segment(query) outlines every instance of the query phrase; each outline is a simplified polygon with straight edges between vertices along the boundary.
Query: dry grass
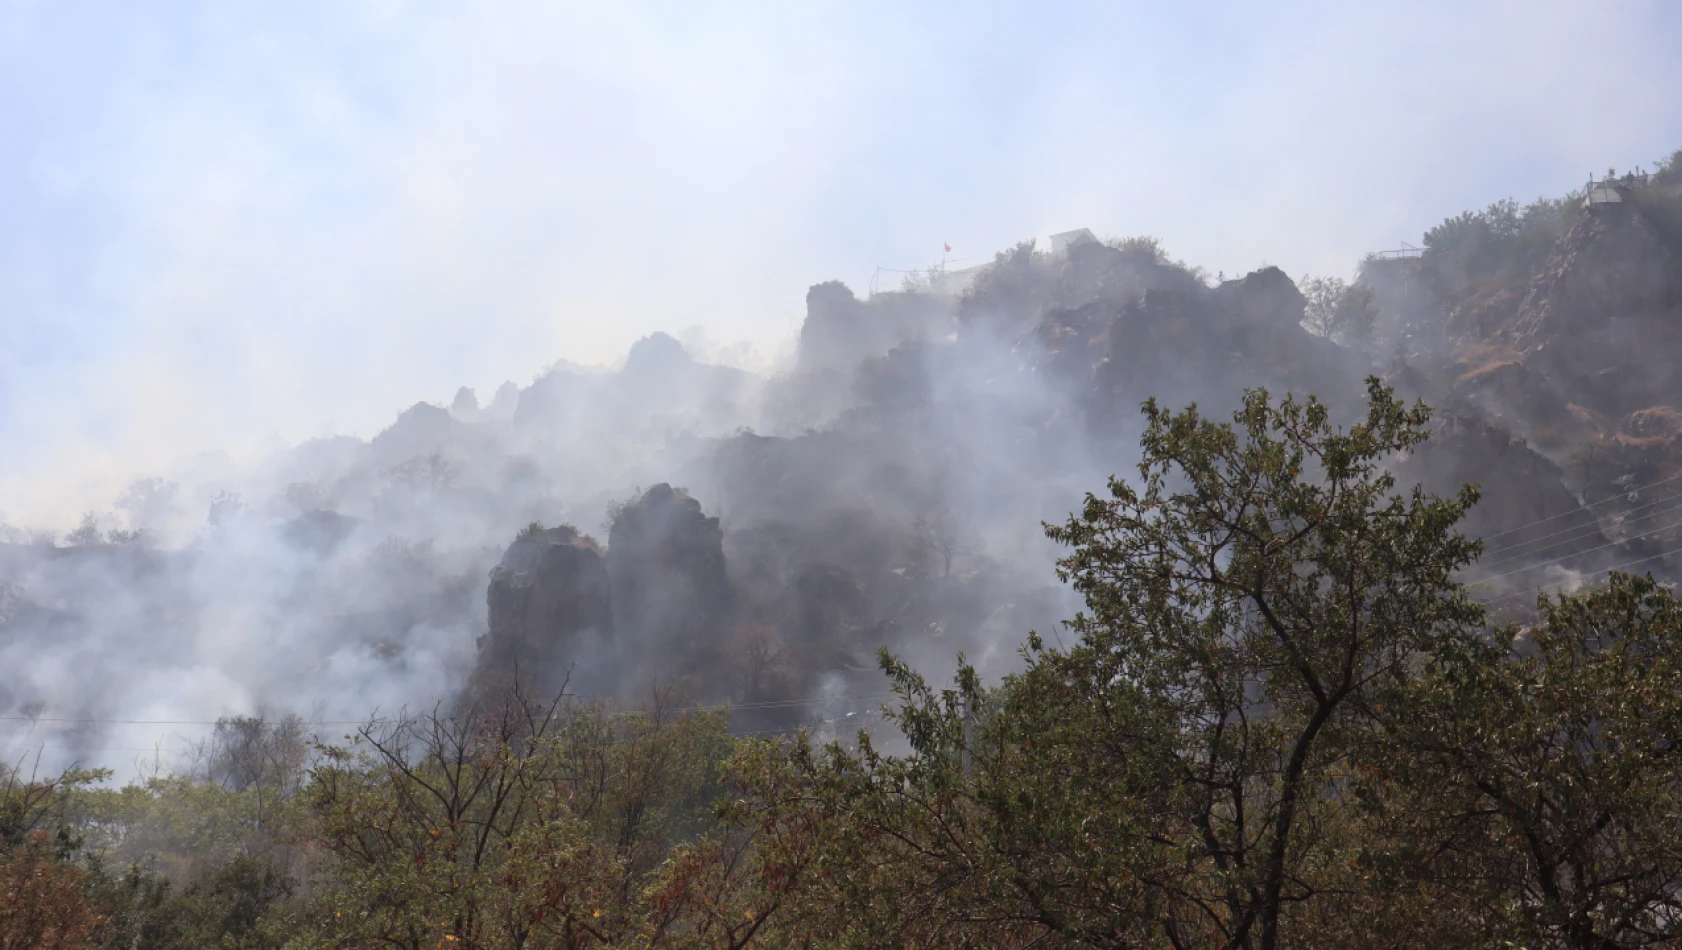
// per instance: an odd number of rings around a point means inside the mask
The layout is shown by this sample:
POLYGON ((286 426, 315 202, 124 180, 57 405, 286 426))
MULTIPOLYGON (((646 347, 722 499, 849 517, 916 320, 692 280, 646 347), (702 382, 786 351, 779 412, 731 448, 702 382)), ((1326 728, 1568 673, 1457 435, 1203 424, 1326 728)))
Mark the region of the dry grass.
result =
POLYGON ((1464 346, 1455 356, 1454 369, 1461 373, 1456 384, 1464 384, 1475 380, 1507 365, 1521 362, 1519 354, 1509 345, 1501 344, 1484 343, 1464 346))

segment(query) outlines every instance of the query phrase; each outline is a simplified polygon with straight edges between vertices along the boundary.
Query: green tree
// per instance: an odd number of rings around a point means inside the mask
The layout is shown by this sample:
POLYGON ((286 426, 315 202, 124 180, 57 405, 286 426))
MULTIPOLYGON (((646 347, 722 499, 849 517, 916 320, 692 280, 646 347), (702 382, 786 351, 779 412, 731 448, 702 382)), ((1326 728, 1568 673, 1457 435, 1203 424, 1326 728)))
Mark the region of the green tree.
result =
POLYGON ((1372 288, 1360 282, 1350 285, 1338 278, 1322 278, 1308 277, 1302 281, 1299 288, 1306 299, 1304 326, 1317 335, 1348 345, 1362 345, 1370 339, 1377 324, 1378 309, 1372 288))
POLYGON ((1431 664, 1410 690, 1408 703, 1392 711, 1398 739, 1386 766, 1404 780, 1389 791, 1388 809, 1416 816, 1414 853, 1436 856, 1412 865, 1419 880, 1451 884, 1475 906, 1491 945, 1500 940, 1588 950, 1676 946, 1682 939, 1682 743, 1682 604, 1651 580, 1615 573, 1604 588, 1541 602, 1541 622, 1525 630, 1506 629, 1479 649, 1431 664))
POLYGON ((1347 909, 1351 893, 1381 903, 1354 860, 1361 831, 1340 799, 1360 750, 1374 742, 1380 712, 1420 657, 1453 654, 1477 638, 1483 612, 1452 579, 1479 549, 1454 528, 1476 496, 1470 487, 1451 500, 1396 492, 1384 465, 1425 438, 1426 409, 1404 406, 1372 379, 1366 418, 1345 430, 1334 428, 1324 405, 1251 393, 1230 425, 1148 404, 1138 483, 1111 479, 1109 497, 1089 496, 1081 513, 1047 533, 1073 549, 1059 567, 1088 605, 1069 625, 1079 642, 1065 650, 1031 637, 1025 670, 991 693, 964 667, 955 690, 938 695, 908 668, 886 661, 907 702, 895 715, 913 752, 902 759, 832 747, 820 755, 797 749, 790 762, 812 791, 785 801, 787 815, 809 814, 835 841, 806 878, 833 926, 853 931, 862 945, 1131 946, 1260 947, 1308 944, 1331 905, 1347 909))
POLYGON ((1385 462, 1423 441, 1429 413, 1421 404, 1407 409, 1374 378, 1365 420, 1340 432, 1317 401, 1271 403, 1265 392, 1252 392, 1232 425, 1214 424, 1192 410, 1173 415, 1148 403, 1139 488, 1112 479, 1110 499, 1090 497, 1082 514, 1048 533, 1075 550, 1059 567, 1089 606, 1070 623, 1082 642, 1073 652, 1041 650, 1036 666, 1053 672, 1042 684, 1125 682, 1153 754, 1162 757, 1167 809, 1179 819, 1170 841, 1204 863, 1205 894, 1183 897, 1166 888, 1170 926, 1213 926, 1234 946, 1277 947, 1289 907, 1313 901, 1323 888, 1317 872, 1336 858, 1320 834, 1324 804, 1343 779, 1343 756, 1416 656, 1452 652, 1474 637, 1483 613, 1451 579, 1479 550, 1455 528, 1477 496, 1469 487, 1453 499, 1397 495, 1385 462))

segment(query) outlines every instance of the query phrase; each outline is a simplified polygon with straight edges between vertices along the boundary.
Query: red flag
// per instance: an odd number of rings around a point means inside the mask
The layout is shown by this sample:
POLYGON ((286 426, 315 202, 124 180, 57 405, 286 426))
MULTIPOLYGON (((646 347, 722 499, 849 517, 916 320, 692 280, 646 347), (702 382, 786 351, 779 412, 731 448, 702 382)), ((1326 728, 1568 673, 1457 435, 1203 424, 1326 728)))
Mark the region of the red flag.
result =
POLYGON ((945 244, 944 247, 945 252, 949 253, 952 249, 949 244, 945 244))

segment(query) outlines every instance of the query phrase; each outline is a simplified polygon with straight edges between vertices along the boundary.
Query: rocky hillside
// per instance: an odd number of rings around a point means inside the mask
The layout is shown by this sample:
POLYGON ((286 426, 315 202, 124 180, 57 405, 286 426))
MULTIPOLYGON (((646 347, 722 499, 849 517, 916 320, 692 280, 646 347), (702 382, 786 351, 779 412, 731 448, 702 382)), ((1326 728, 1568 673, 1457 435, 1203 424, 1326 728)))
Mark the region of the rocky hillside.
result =
MULTIPOLYGON (((1317 396, 1345 419, 1357 410, 1368 373, 1438 407, 1436 435, 1421 452, 1396 462, 1399 477, 1445 492, 1476 481, 1484 496, 1469 525, 1491 549, 1474 578, 1503 610, 1522 607, 1530 590, 1629 562, 1671 578, 1682 564, 1682 403, 1682 167, 1613 187, 1618 200, 1503 203, 1433 228, 1420 258, 1366 261, 1357 284, 1333 295, 1271 267, 1217 284, 1145 240, 1075 243, 1053 254, 1025 244, 1000 253, 961 295, 912 290, 861 297, 837 281, 811 288, 794 364, 770 379, 700 362, 663 333, 644 339, 614 371, 559 365, 524 388, 508 383, 485 405, 465 389, 448 405, 416 404, 372 440, 322 439, 289 449, 242 474, 184 472, 147 482, 123 509, 65 539, 14 531, 0 551, 0 706, 62 712, 61 718, 125 718, 139 706, 182 721, 261 707, 315 708, 341 719, 389 705, 499 690, 514 679, 637 703, 653 693, 738 705, 738 729, 780 729, 866 707, 881 688, 872 653, 885 646, 940 676, 962 651, 991 673, 1009 669, 1028 629, 1052 635, 1073 607, 1039 523, 1061 520, 1112 473, 1130 472, 1143 399, 1227 412, 1249 387, 1317 396), (1367 317, 1330 333, 1326 307, 1367 317)), ((114 742, 96 728, 46 730, 69 749, 114 742)))
POLYGON ((1493 547, 1484 564, 1507 585, 1534 586, 1624 563, 1666 574, 1675 573, 1674 551, 1682 542, 1682 460, 1676 441, 1682 430, 1682 241, 1682 170, 1673 165, 1652 176, 1627 176, 1599 190, 1592 204, 1579 194, 1557 203, 1539 202, 1515 217, 1510 203, 1450 221, 1433 233, 1440 241, 1417 260, 1368 262, 1363 275, 1387 290, 1391 313, 1391 373, 1402 386, 1484 435, 1476 437, 1488 450, 1451 451, 1453 478, 1477 477, 1486 487, 1480 526, 1493 547), (1538 525, 1521 531, 1506 523, 1538 525))

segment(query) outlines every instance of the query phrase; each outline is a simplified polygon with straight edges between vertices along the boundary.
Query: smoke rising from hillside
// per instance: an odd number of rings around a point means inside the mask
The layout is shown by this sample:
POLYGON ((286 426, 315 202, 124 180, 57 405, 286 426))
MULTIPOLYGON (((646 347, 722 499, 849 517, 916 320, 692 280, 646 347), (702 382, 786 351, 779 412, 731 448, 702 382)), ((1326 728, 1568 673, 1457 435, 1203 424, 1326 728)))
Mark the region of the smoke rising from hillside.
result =
MULTIPOLYGON (((699 361, 665 333, 642 339, 613 372, 559 364, 528 387, 505 386, 485 398, 464 388, 447 407, 417 403, 369 441, 337 436, 306 441, 243 468, 214 457, 133 484, 56 541, 23 525, 8 528, 0 559, 8 597, 0 648, 0 727, 9 757, 39 749, 53 766, 76 760, 128 768, 157 749, 167 767, 221 715, 293 712, 327 724, 358 720, 374 711, 451 700, 473 679, 487 631, 487 577, 527 524, 572 524, 606 545, 616 512, 651 485, 676 484, 722 522, 722 548, 735 603, 698 635, 718 644, 699 648, 724 665, 684 688, 694 702, 766 700, 791 706, 779 722, 800 722, 799 699, 877 692, 872 650, 889 645, 941 670, 963 649, 989 669, 1004 669, 1029 624, 1047 625, 1063 614, 1038 520, 1062 517, 1105 470, 1084 447, 1060 383, 1030 371, 1015 352, 1020 327, 959 333, 958 300, 949 296, 888 294, 867 305, 836 284, 815 290, 796 363, 770 376, 699 361), (776 685, 741 686, 736 657, 752 637, 767 637, 776 685)), ((682 672, 656 662, 672 649, 658 624, 630 657, 567 656, 580 667, 572 688, 635 703, 644 687, 682 672)))
POLYGON ((310 439, 243 468, 213 457, 132 484, 61 539, 13 526, 0 541, 0 723, 10 758, 36 748, 51 766, 79 761, 118 765, 183 752, 221 715, 298 713, 326 732, 375 712, 496 694, 513 680, 634 705, 658 691, 686 702, 735 704, 738 730, 782 731, 869 706, 884 686, 872 654, 886 647, 938 680, 964 653, 989 677, 1008 671, 1029 629, 1048 634, 1078 606, 1052 573, 1056 556, 1039 523, 1061 521, 1112 474, 1128 477, 1146 398, 1224 416, 1250 387, 1320 397, 1344 420, 1360 409, 1364 378, 1387 352, 1392 383, 1443 408, 1433 440, 1396 466, 1400 480, 1448 493, 1471 481, 1493 485, 1466 527, 1497 542, 1490 569, 1470 575, 1516 597, 1530 586, 1586 578, 1634 555, 1669 556, 1666 525, 1638 527, 1671 466, 1674 408, 1632 408, 1652 387, 1614 381, 1623 349, 1602 347, 1602 370, 1548 362, 1566 338, 1635 333, 1660 348, 1675 290, 1677 200, 1662 177, 1621 205, 1596 209, 1567 201, 1484 250, 1485 280, 1443 280, 1473 265, 1446 243, 1400 269, 1368 264, 1353 301, 1372 310, 1345 346, 1304 329, 1309 301, 1285 273, 1269 267, 1223 282, 1169 258, 1155 240, 1077 241, 1052 253, 1024 244, 998 254, 959 295, 922 289, 860 297, 838 281, 811 286, 792 361, 771 374, 703 361, 663 332, 640 339, 611 372, 558 363, 531 384, 411 406, 371 439, 310 439), (1566 404, 1602 434, 1586 456, 1554 433, 1532 446, 1514 434, 1566 404), (1529 353, 1495 348, 1503 327, 1453 319, 1474 303, 1529 334, 1529 353), (1539 289, 1475 297, 1495 276, 1539 289), (1599 278, 1626 266, 1653 286, 1599 278), (1426 338, 1435 342, 1416 366, 1403 351, 1426 338))
POLYGON ((489 688, 523 656, 539 690, 557 688, 571 665, 573 690, 632 703, 675 681, 688 701, 743 704, 742 728, 787 728, 882 688, 872 654, 886 646, 939 677, 964 653, 991 676, 1009 669, 1028 629, 1048 631, 1075 607, 1051 571, 1056 553, 1038 526, 1063 518, 1133 457, 1138 403, 1152 388, 1175 400, 1231 406, 1242 386, 1220 372, 1183 373, 1165 359, 1230 361, 1213 343, 1238 331, 1255 337, 1243 382, 1349 391, 1354 377, 1336 349, 1301 330, 1302 298, 1277 270, 1219 287, 1168 259, 1153 242, 1084 243, 1052 255, 1024 245, 999 255, 964 295, 898 291, 862 300, 839 282, 812 287, 793 364, 769 376, 699 361, 665 333, 643 338, 610 373, 560 364, 527 387, 504 386, 487 400, 464 388, 447 407, 417 403, 372 439, 311 439, 242 471, 212 461, 135 483, 118 499, 121 516, 93 516, 55 547, 16 529, 2 551, 13 600, 5 630, 0 706, 13 713, 10 751, 45 745, 51 761, 125 762, 156 743, 179 751, 219 715, 290 711, 333 723, 489 688), (554 562, 529 545, 576 544, 579 553, 554 562), (531 534, 530 524, 575 526, 579 534, 531 534), (158 724, 75 724, 82 720, 155 720, 158 724))
POLYGON ((1510 4, 1429 2, 1398 6, 1228 5, 1215 17, 1148 3, 995 8, 968 17, 914 5, 705 5, 683 12, 523 3, 438 8, 397 2, 111 6, 97 11, 27 0, 0 9, 0 335, 0 506, 15 522, 59 523, 186 453, 225 450, 237 458, 326 431, 370 437, 396 407, 472 384, 484 399, 507 377, 526 383, 554 357, 609 362, 650 331, 702 324, 721 340, 749 339, 764 350, 787 333, 806 285, 836 275, 863 291, 875 266, 925 267, 947 242, 972 263, 1021 236, 1085 224, 1100 232, 1151 233, 1212 271, 1240 274, 1271 260, 1291 272, 1347 273, 1353 261, 1494 194, 1559 193, 1606 160, 1650 161, 1682 138, 1682 116, 1672 105, 1677 10, 1648 2, 1539 4, 1516 17, 1510 4), (1615 23, 1618 43, 1583 43, 1583 23, 1615 23))

